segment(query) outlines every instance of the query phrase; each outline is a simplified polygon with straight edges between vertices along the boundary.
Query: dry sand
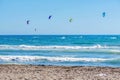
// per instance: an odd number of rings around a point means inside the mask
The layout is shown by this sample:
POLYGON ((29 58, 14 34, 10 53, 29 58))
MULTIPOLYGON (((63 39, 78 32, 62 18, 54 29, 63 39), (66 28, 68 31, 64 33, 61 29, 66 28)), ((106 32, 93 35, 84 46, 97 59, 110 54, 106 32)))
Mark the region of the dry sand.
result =
POLYGON ((0 65, 0 80, 120 80, 120 68, 116 68, 104 67, 81 67, 83 66, 77 67, 68 67, 60 66, 62 67, 58 66, 40 66, 24 65, 0 65))

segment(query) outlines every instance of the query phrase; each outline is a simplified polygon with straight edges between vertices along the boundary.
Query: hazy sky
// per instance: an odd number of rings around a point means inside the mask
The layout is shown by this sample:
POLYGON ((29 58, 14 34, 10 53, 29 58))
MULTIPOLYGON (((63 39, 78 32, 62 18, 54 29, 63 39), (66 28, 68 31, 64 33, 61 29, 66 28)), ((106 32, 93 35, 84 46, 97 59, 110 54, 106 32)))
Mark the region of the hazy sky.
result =
POLYGON ((3 34, 120 34, 120 0, 0 0, 0 32, 1 36, 3 34), (104 19, 102 16, 102 12, 106 12, 106 16, 104 19), (30 20, 30 24, 28 26, 26 23, 27 20, 30 20), (52 15, 52 17, 49 21, 48 16, 51 15, 52 15), (69 20, 71 17, 73 20, 70 24, 69 20), (34 31, 35 27, 37 31, 36 32, 34 31))

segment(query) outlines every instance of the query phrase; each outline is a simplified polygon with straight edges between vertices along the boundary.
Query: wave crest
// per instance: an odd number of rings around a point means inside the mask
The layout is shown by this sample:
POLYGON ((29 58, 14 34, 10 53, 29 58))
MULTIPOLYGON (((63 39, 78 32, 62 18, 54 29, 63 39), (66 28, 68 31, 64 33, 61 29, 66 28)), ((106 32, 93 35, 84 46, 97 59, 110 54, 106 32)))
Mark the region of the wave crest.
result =
POLYGON ((82 62, 80 61, 85 62, 101 62, 110 60, 114 60, 112 59, 98 58, 74 58, 70 57, 72 58, 68 57, 52 57, 38 56, 0 56, 0 61, 9 61, 7 62, 12 61, 22 62, 27 61, 51 61, 55 62, 53 61, 62 62, 66 61, 71 62, 82 62))
POLYGON ((116 52, 114 53, 120 53, 120 46, 102 46, 98 44, 97 45, 89 46, 39 46, 25 45, 0 45, 0 50, 18 50, 29 51, 33 51, 31 50, 36 51, 43 50, 58 51, 77 51, 75 52, 80 51, 85 51, 100 52, 114 52, 112 53, 116 52))

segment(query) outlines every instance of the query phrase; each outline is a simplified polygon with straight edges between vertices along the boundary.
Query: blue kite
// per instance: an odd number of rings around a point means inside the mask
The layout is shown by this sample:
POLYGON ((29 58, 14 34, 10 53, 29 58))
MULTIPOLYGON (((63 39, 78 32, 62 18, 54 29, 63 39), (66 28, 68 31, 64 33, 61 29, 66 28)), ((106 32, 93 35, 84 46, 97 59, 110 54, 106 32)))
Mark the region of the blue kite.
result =
POLYGON ((104 11, 102 14, 102 17, 105 17, 106 15, 106 13, 104 11))
POLYGON ((52 15, 51 15, 47 18, 50 19, 51 19, 52 15))

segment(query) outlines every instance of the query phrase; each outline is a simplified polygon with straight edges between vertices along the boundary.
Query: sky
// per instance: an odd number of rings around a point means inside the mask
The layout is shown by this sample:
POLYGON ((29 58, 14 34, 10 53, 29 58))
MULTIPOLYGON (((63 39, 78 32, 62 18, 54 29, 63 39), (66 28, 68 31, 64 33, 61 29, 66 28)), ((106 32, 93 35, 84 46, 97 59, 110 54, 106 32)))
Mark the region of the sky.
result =
POLYGON ((96 34, 94 35, 103 34, 120 34, 120 0, 0 0, 0 35, 27 35, 31 34, 42 35, 49 35, 64 34, 68 35, 77 34, 96 34), (104 11, 106 14, 106 15, 103 19, 102 14, 104 11), (28 20, 30 20, 30 24, 26 24, 27 19, 28 20), (49 15, 52 15, 51 19, 48 19, 49 15), (72 18, 72 22, 69 22, 69 19, 72 18), (36 28, 36 32, 35 30, 36 28))

